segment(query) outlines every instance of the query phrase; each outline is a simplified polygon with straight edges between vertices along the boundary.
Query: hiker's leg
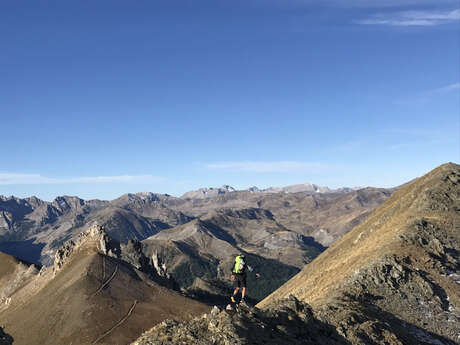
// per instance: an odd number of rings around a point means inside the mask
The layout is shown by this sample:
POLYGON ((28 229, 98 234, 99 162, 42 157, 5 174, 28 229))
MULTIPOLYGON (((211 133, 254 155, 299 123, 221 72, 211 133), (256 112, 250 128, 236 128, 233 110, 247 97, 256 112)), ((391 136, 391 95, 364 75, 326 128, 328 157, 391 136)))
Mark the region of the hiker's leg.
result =
POLYGON ((241 284, 242 290, 242 299, 244 300, 245 295, 246 291, 247 282, 246 281, 246 275, 243 275, 241 284))
POLYGON ((240 288, 238 287, 237 286, 234 290, 233 295, 234 296, 237 294, 240 288))

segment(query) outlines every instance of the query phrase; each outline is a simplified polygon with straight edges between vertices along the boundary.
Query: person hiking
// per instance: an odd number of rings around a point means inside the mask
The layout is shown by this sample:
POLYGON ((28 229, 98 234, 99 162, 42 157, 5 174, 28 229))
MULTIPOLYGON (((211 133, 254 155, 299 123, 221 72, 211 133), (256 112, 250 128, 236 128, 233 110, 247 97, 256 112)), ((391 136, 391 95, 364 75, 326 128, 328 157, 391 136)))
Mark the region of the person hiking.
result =
MULTIPOLYGON (((239 254, 235 259, 231 277, 232 281, 235 281, 235 287, 232 297, 231 295, 231 300, 234 304, 236 302, 235 297, 238 293, 241 287, 241 298, 240 303, 245 303, 245 296, 247 287, 246 286, 246 270, 252 273, 253 268, 246 263, 244 254, 239 254)), ((260 274, 256 272, 256 277, 259 278, 260 274)))

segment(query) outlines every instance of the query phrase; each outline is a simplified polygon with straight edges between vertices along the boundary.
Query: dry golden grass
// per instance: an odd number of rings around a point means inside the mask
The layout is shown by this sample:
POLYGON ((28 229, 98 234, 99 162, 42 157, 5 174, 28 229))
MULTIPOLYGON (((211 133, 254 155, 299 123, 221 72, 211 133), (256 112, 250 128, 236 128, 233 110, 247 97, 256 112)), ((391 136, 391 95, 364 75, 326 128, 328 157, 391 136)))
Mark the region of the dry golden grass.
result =
POLYGON ((308 265, 298 274, 257 305, 260 307, 264 307, 274 300, 293 294, 315 307, 340 293, 343 284, 356 272, 365 265, 381 258, 386 254, 405 255, 412 254, 415 258, 421 254, 419 250, 402 245, 399 235, 405 232, 414 220, 422 218, 441 221, 445 224, 458 224, 459 216, 457 212, 448 212, 430 211, 420 206, 428 190, 442 184, 446 171, 454 169, 458 171, 460 166, 449 163, 438 168, 398 190, 388 200, 369 216, 366 220, 343 237, 308 265))
POLYGON ((55 276, 51 269, 46 274, 30 284, 12 300, 11 306, 0 314, 0 323, 5 325, 5 331, 13 336, 15 345, 45 344, 49 345, 94 344, 124 345, 135 339, 144 331, 151 328, 155 324, 167 318, 182 320, 208 311, 209 307, 195 301, 188 299, 177 293, 148 280, 131 266, 118 260, 98 253, 94 242, 90 241, 72 254, 69 260, 55 276))

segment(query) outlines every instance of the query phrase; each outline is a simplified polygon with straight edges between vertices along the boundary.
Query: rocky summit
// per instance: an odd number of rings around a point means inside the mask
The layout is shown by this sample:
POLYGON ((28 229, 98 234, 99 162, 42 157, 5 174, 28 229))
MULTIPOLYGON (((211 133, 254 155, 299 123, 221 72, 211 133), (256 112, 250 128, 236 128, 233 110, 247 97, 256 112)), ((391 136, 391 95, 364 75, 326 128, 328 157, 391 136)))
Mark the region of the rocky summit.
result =
POLYGON ((226 345, 242 345, 246 344, 259 345, 275 345, 288 344, 292 345, 311 344, 322 344, 335 345, 348 343, 333 327, 316 319, 309 305, 297 300, 293 295, 289 298, 279 301, 265 310, 243 305, 221 309, 216 306, 208 313, 187 322, 179 322, 171 320, 164 321, 145 333, 130 345, 215 345, 219 344, 226 345))

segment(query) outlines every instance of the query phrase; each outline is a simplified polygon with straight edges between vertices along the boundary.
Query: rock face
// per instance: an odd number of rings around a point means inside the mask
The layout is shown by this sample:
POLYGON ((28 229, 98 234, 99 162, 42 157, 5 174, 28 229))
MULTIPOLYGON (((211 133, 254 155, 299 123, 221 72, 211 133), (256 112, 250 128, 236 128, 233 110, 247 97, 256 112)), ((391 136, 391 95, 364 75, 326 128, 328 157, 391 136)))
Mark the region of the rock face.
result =
POLYGON ((460 165, 448 163, 401 188, 369 217, 308 265, 298 274, 257 306, 267 309, 271 303, 290 294, 312 305, 318 318, 335 326, 340 334, 353 344, 457 344, 460 340, 460 287, 459 283, 460 269, 460 165))
POLYGON ((122 260, 131 265, 138 270, 149 275, 150 277, 163 285, 173 288, 177 287, 176 281, 175 283, 166 271, 166 266, 158 264, 158 257, 147 258, 142 248, 142 243, 138 241, 134 240, 129 241, 126 245, 124 245, 115 240, 111 239, 107 234, 102 226, 98 225, 94 225, 88 231, 80 233, 75 240, 70 240, 65 243, 56 251, 53 268, 55 274, 66 264, 70 257, 80 250, 84 250, 84 247, 92 244, 96 247, 98 252, 106 256, 122 260))
POLYGON ((346 340, 336 332, 334 328, 316 319, 310 307, 305 303, 299 301, 293 296, 278 302, 265 311, 245 306, 239 306, 226 309, 221 309, 215 306, 209 313, 188 322, 178 322, 170 320, 166 320, 145 333, 130 345, 174 345, 178 344, 197 345, 242 345, 246 344, 275 345, 286 344, 295 345, 308 344, 327 345, 349 344, 346 340))

